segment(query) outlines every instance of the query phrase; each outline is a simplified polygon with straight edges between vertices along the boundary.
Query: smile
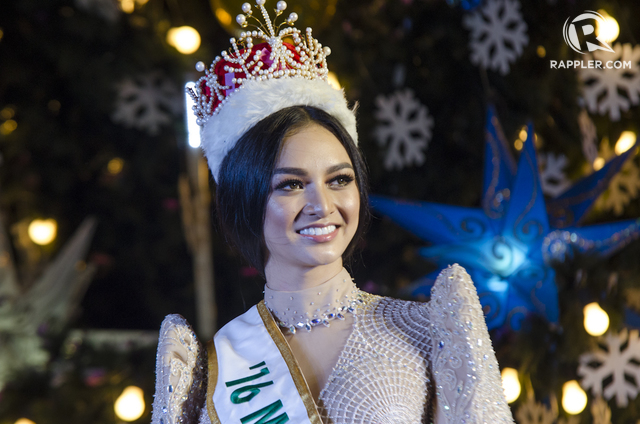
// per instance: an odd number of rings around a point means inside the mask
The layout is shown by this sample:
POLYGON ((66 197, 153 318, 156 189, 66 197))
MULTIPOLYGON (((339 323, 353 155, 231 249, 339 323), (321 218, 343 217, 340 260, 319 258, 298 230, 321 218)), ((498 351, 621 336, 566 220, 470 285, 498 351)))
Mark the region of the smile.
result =
POLYGON ((329 226, 321 227, 313 227, 305 228, 299 231, 299 234, 304 235, 309 235, 314 236, 331 234, 335 231, 337 227, 334 225, 327 225, 329 226))

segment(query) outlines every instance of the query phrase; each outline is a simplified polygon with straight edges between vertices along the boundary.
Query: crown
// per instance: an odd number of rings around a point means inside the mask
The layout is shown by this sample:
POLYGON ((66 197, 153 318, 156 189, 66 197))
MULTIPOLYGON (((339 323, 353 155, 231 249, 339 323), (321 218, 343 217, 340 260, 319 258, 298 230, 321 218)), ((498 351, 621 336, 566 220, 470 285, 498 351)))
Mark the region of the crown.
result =
POLYGON ((242 5, 243 14, 237 15, 236 20, 243 28, 252 26, 256 29, 241 32, 240 39, 230 38, 232 47, 229 52, 224 51, 214 60, 209 69, 205 70, 202 61, 195 66, 198 71, 205 71, 205 75, 198 80, 194 89, 188 88, 189 92, 195 103, 194 109, 199 125, 204 125, 210 116, 215 115, 225 104, 228 98, 243 87, 246 82, 252 80, 260 81, 279 78, 303 78, 309 80, 327 80, 328 72, 326 58, 331 52, 330 47, 324 47, 313 37, 311 28, 306 28, 306 35, 292 25, 298 20, 298 15, 294 12, 290 14, 287 19, 277 24, 278 19, 287 8, 286 1, 279 0, 275 10, 276 16, 272 22, 265 6, 265 0, 256 0, 256 7, 264 19, 264 23, 254 16, 251 5, 247 2, 242 5), (255 39, 264 41, 254 45, 255 39), (285 40, 293 40, 293 45, 285 40), (254 26, 249 23, 255 21, 254 26))
POLYGON ((243 14, 239 14, 235 20, 245 29, 252 23, 253 29, 241 32, 239 39, 231 38, 232 49, 221 53, 206 71, 203 62, 198 62, 195 69, 206 74, 196 82, 194 88, 187 89, 194 101, 193 109, 201 129, 201 144, 214 178, 218 181, 219 169, 224 158, 246 131, 262 119, 284 108, 301 105, 319 108, 338 119, 357 145, 356 121, 354 111, 349 109, 343 90, 334 89, 328 82, 328 70, 326 60, 331 51, 312 37, 312 31, 309 27, 304 34, 293 26, 298 17, 296 13, 292 13, 278 24, 278 19, 288 7, 285 1, 278 1, 275 11, 276 15, 272 22, 264 5, 266 0, 256 0, 256 8, 264 19, 264 23, 254 16, 251 5, 247 2, 242 5, 243 14))

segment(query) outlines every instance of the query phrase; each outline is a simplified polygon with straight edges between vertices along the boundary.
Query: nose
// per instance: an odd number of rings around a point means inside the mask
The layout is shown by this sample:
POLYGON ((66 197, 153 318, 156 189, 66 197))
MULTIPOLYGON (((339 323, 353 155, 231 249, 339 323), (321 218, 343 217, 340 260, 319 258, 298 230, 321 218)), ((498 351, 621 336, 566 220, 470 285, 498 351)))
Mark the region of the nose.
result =
POLYGON ((328 188, 322 186, 313 190, 307 190, 308 195, 307 202, 303 209, 303 213, 321 218, 327 216, 332 213, 335 206, 328 188))

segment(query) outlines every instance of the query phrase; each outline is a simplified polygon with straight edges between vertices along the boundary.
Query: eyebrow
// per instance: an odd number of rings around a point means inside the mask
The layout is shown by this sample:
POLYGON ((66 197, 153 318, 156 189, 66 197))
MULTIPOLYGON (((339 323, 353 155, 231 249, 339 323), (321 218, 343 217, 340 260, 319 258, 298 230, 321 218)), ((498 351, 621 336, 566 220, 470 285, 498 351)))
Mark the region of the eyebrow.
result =
MULTIPOLYGON (((303 169, 299 168, 291 167, 285 167, 281 168, 277 168, 274 170, 274 174, 290 174, 300 176, 304 176, 308 175, 307 171, 303 169)), ((327 175, 343 169, 352 169, 353 171, 353 167, 350 163, 344 162, 329 167, 326 171, 327 175)))

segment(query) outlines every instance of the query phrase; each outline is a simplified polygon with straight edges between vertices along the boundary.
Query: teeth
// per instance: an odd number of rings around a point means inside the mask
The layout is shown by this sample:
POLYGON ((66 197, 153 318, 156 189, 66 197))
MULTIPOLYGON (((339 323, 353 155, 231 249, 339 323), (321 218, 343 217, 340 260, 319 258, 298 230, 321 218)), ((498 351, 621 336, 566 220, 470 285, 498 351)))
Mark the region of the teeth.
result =
POLYGON ((325 227, 319 228, 312 227, 301 230, 300 233, 302 235, 324 235, 329 234, 336 230, 336 226, 334 225, 330 225, 325 227))

